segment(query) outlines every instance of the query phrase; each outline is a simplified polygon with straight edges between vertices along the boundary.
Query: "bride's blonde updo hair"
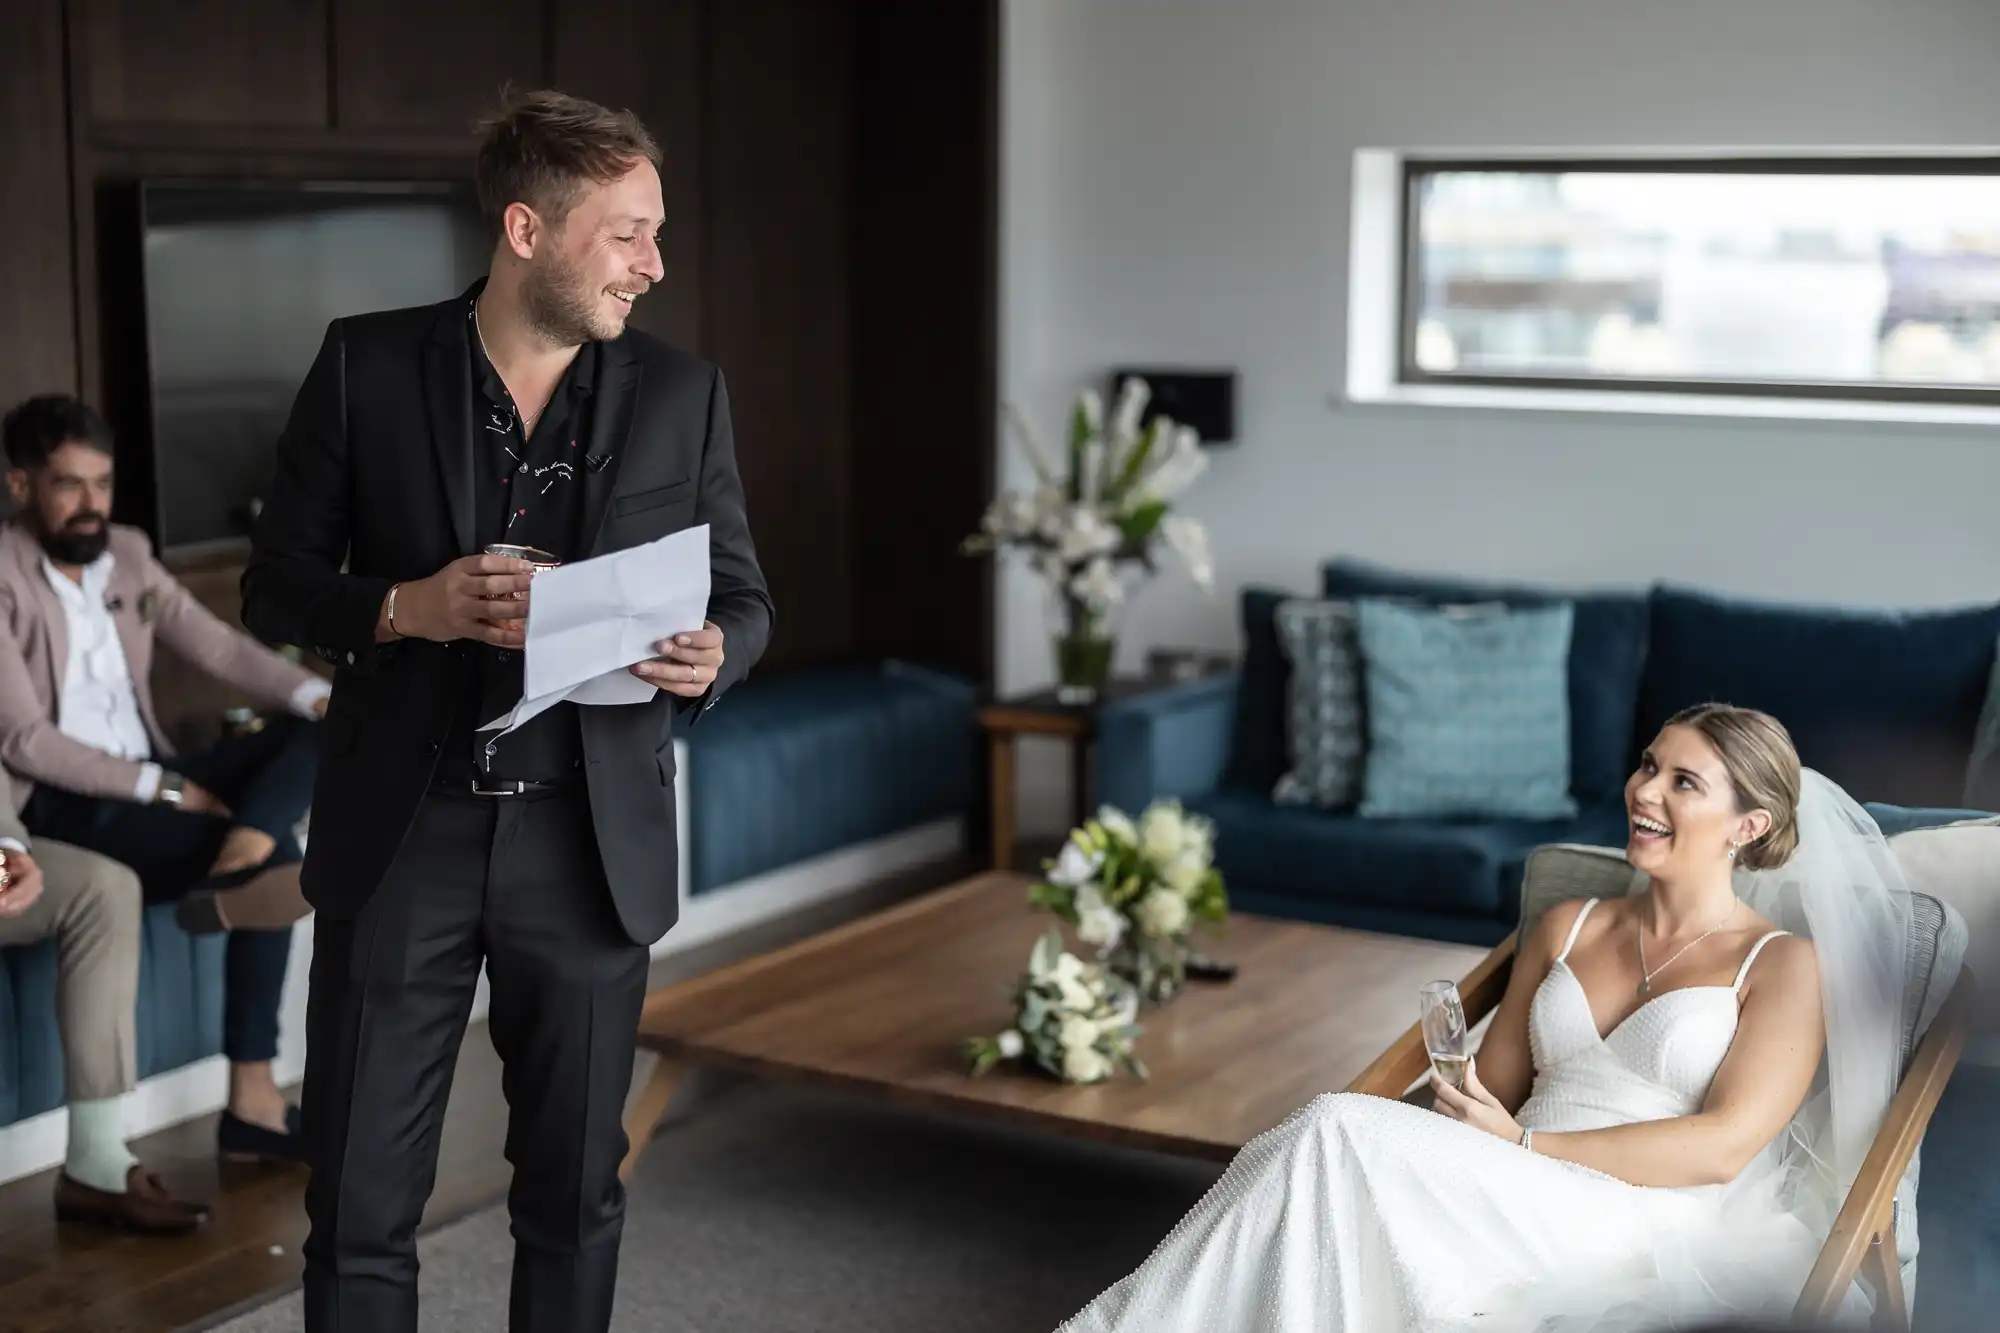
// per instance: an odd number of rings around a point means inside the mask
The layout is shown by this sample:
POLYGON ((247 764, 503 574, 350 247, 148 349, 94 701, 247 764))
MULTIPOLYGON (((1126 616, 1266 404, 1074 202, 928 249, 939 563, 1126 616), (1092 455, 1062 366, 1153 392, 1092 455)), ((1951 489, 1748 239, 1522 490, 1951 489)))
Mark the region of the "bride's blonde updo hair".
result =
POLYGON ((1781 723, 1766 713, 1722 703, 1707 703, 1688 708, 1670 718, 1666 725, 1684 725, 1699 731, 1719 755, 1734 790, 1739 814, 1764 809, 1773 822, 1763 836, 1737 849, 1736 864, 1750 870, 1772 869, 1786 864, 1798 845, 1797 808, 1802 788, 1801 763, 1789 733, 1781 723))

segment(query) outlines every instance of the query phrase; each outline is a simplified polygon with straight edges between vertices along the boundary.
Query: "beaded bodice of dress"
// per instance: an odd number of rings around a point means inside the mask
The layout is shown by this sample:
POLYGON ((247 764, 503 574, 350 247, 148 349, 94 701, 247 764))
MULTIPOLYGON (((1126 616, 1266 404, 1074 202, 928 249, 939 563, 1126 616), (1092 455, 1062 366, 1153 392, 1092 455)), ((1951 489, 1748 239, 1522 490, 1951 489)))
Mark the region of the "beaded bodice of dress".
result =
POLYGON ((1515 1118, 1526 1127, 1555 1132, 1604 1128, 1619 1124, 1687 1115, 1699 1110, 1736 1034, 1741 986, 1755 958, 1769 940, 1785 932, 1771 931, 1755 943, 1732 984, 1686 987, 1655 994, 1607 1034, 1600 1035, 1586 994, 1566 960, 1585 919, 1599 900, 1590 899, 1581 910, 1562 949, 1532 999, 1529 1022, 1530 1050, 1536 1074, 1530 1098, 1515 1118))

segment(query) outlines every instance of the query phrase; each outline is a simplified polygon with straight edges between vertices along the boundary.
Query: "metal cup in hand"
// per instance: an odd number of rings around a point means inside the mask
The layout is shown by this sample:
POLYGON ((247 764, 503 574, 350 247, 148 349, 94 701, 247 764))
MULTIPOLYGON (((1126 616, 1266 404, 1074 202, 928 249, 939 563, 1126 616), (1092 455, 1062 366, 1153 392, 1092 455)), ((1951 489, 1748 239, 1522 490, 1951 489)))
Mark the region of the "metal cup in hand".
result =
POLYGON ((483 548, 483 554, 526 561, 534 565, 537 572, 556 567, 562 562, 550 552, 529 546, 500 543, 493 543, 483 548))
MULTIPOLYGON (((526 561, 533 565, 533 572, 539 572, 556 567, 562 562, 550 552, 530 546, 502 543, 494 543, 483 547, 483 554, 526 561)), ((488 600, 498 600, 503 598, 493 597, 488 600)))

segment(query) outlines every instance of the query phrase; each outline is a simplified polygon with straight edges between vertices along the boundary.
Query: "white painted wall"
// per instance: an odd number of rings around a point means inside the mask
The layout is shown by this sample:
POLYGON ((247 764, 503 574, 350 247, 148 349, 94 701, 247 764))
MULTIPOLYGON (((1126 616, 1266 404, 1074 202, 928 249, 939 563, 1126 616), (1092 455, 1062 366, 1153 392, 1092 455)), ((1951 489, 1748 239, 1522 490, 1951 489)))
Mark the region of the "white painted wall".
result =
MULTIPOLYGON (((1211 601, 1169 572, 1133 604, 1121 666, 1155 643, 1235 646, 1234 589, 1249 581, 1311 588, 1318 559, 1342 551, 1404 566, 1584 584, 1640 585, 1663 578, 1749 595, 1908 607, 2000 598, 2000 438, 1978 429, 1343 406, 1350 167, 1355 148, 1976 144, 2000 142, 2000 5, 1988 0, 1299 0, 1007 0, 1003 78, 1002 387, 1053 434, 1071 393, 1126 361, 1232 365, 1240 369, 1240 445, 1217 453, 1187 507, 1212 527, 1222 585, 1211 601)), ((1039 591, 1024 573, 1001 582, 1001 686, 1039 685, 1051 677, 1039 591)), ((1064 821, 1062 768, 1049 753, 1024 761, 1023 825, 1047 831, 1064 821)), ((1008 452, 1002 484, 1019 484, 1027 466, 1008 452)))

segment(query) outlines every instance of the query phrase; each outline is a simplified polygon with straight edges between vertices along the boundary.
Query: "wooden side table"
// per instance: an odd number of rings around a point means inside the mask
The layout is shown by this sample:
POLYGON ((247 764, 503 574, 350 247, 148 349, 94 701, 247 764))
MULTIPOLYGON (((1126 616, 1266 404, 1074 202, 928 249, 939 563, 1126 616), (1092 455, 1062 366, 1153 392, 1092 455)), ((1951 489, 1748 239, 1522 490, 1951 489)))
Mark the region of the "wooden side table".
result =
POLYGON ((1053 689, 989 701, 981 709, 978 717, 987 737, 991 798, 991 833, 994 869, 1012 870, 1016 825, 1016 742, 1021 735, 1053 736, 1067 741, 1070 747, 1072 828, 1081 824, 1091 811, 1091 776, 1097 712, 1102 705, 1175 684, 1175 679, 1155 676, 1113 678, 1094 703, 1077 705, 1060 703, 1053 689))

